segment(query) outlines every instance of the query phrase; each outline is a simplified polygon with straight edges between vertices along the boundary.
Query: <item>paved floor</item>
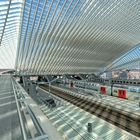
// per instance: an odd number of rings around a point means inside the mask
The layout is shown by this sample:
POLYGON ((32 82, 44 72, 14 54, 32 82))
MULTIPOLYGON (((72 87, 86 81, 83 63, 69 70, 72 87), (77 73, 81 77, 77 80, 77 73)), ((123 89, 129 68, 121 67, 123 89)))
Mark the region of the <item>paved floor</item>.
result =
POLYGON ((99 98, 96 94, 92 95, 88 95, 87 93, 87 96, 86 96, 82 94, 77 92, 77 90, 73 88, 74 89, 71 89, 67 87, 65 87, 61 85, 60 87, 62 87, 66 92, 70 92, 70 93, 78 95, 82 97, 90 100, 97 101, 100 103, 105 104, 103 105, 109 106, 115 109, 119 109, 120 110, 125 111, 132 114, 132 113, 136 115, 139 115, 140 117, 140 108, 138 103, 133 101, 123 99, 115 97, 109 96, 105 96, 99 95, 103 97, 101 98, 99 98))
POLYGON ((18 116, 17 111, 14 95, 12 87, 12 82, 11 84, 10 76, 0 76, 0 140, 22 140, 20 128, 18 116))
MULTIPOLYGON (((38 112, 37 114, 39 115, 40 114, 42 120, 44 120, 44 128, 46 131, 49 138, 49 140, 64 140, 64 138, 62 136, 52 124, 52 123, 43 113, 40 109, 39 110, 37 109, 36 108, 36 112, 38 112)), ((45 99, 47 95, 46 93, 41 90, 40 91, 39 89, 37 93, 36 90, 35 85, 30 84, 29 89, 29 94, 35 102, 39 105, 43 104, 41 103, 39 99, 40 99, 40 94, 41 96, 41 97, 45 99)), ((37 108, 39 108, 39 107, 38 105, 37 108)), ((38 116, 37 116, 38 118, 40 117, 38 116)))
POLYGON ((93 139, 102 140, 137 140, 138 138, 119 128, 93 115, 65 101, 62 102, 65 102, 63 106, 58 106, 55 108, 51 109, 46 106, 47 105, 41 105, 41 108, 44 112, 49 118, 55 127, 57 127, 57 129, 66 139, 75 140, 95 140, 93 139), (87 125, 89 122, 93 124, 93 131, 90 133, 87 132, 87 125))

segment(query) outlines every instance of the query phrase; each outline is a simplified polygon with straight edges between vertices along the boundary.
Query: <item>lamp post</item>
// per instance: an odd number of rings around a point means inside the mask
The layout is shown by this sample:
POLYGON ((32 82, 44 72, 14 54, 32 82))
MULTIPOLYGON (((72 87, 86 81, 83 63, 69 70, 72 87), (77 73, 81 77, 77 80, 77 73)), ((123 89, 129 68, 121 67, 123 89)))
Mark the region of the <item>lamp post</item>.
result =
POLYGON ((50 90, 51 82, 49 82, 49 97, 51 97, 50 90))
POLYGON ((50 87, 52 82, 56 81, 58 78, 54 79, 51 81, 48 80, 49 86, 49 97, 51 97, 51 92, 50 94, 51 90, 50 87))

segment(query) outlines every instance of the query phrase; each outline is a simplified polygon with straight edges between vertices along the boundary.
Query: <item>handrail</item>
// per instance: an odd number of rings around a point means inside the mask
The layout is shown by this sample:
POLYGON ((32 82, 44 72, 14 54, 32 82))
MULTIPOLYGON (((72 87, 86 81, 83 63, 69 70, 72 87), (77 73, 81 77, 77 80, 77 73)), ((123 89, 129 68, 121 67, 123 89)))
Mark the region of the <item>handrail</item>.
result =
POLYGON ((28 106, 26 106, 28 111, 30 115, 38 130, 40 134, 41 135, 45 135, 45 133, 39 123, 35 116, 35 115, 30 107, 31 106, 26 105, 28 106))
POLYGON ((16 94, 15 87, 13 83, 13 79, 11 79, 14 93, 15 98, 16 102, 17 110, 20 122, 21 130, 23 136, 23 140, 28 140, 27 137, 25 128, 22 117, 19 105, 18 100, 16 94))
MULTIPOLYGON (((20 92, 23 97, 24 95, 24 103, 29 114, 35 126, 35 127, 40 134, 40 136, 35 136, 37 137, 32 138, 32 140, 36 139, 40 139, 41 140, 42 137, 44 139, 45 137, 45 140, 49 140, 48 136, 45 132, 37 117, 36 116, 35 112, 32 110, 34 110, 30 104, 29 100, 32 100, 28 94, 26 92, 22 86, 21 86, 14 78, 12 82, 15 95, 16 101, 17 102, 18 102, 18 100, 16 96, 16 90, 18 90, 18 88, 21 89, 20 92)), ((24 124, 22 120, 21 113, 18 114, 20 114, 19 116, 21 120, 20 119, 21 123, 21 127, 23 132, 23 135, 24 139, 22 140, 28 140, 26 134, 26 128, 25 130, 24 124)), ((20 109, 18 108, 20 108, 18 103, 17 103, 18 109, 20 113, 20 109)))

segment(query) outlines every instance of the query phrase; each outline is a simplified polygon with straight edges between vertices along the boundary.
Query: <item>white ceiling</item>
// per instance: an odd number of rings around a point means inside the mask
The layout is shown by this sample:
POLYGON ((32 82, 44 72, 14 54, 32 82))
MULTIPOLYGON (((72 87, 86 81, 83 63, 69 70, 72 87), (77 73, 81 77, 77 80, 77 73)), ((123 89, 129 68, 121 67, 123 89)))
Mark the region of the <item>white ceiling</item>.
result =
POLYGON ((20 24, 21 13, 22 3, 23 3, 22 0, 0 0, 0 69, 6 69, 10 68, 11 69, 15 68, 16 52, 18 43, 18 39, 20 24))
MULTIPOLYGON (((23 74, 44 74, 87 73, 92 73, 102 71, 107 69, 124 68, 128 68, 129 64, 134 63, 135 59, 139 59, 139 57, 129 57, 129 62, 124 54, 133 48, 140 43, 140 0, 24 0, 22 8, 18 8, 16 13, 23 14, 22 19, 15 20, 13 28, 18 27, 16 34, 17 41, 14 41, 16 47, 18 39, 19 40, 17 57, 16 62, 16 70, 23 74)), ((8 23, 6 21, 6 26, 8 23)), ((13 1, 17 0, 10 0, 13 1)), ((0 20, 1 23, 1 17, 0 20)))

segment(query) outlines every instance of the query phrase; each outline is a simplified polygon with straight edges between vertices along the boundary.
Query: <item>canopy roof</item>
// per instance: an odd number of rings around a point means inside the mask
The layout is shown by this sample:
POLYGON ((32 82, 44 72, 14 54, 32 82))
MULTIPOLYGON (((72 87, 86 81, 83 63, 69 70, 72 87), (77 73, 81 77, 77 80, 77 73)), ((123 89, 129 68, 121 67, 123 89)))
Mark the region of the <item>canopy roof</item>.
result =
POLYGON ((16 53, 18 42, 19 29, 21 24, 20 23, 21 12, 22 6, 22 0, 0 0, 0 68, 14 68, 15 66, 16 53))
POLYGON ((100 72, 109 69, 131 68, 133 63, 133 67, 139 67, 140 57, 139 53, 140 33, 140 0, 68 0, 1 0, 0 5, 0 66, 12 66, 21 74, 62 74, 67 73, 71 74, 78 73, 89 73, 100 72), (18 51, 15 50, 18 45, 18 51))

